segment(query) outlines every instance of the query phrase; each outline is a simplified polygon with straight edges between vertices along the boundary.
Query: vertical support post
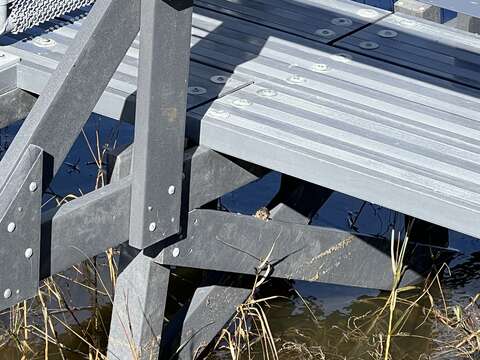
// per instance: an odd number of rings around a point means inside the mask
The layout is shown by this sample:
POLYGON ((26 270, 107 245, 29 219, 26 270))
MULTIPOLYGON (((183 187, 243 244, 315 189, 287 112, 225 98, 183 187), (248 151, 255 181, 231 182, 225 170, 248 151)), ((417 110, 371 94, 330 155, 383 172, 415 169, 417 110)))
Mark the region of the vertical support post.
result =
POLYGON ((133 178, 130 229, 130 246, 142 249, 179 232, 180 226, 180 211, 184 145, 187 97, 187 86, 190 57, 190 43, 193 0, 142 0, 141 6, 139 82, 137 96, 137 109, 135 129, 135 142, 133 162, 133 178))
POLYGON ((158 359, 160 347, 160 341, 162 333, 165 307, 167 295, 170 270, 155 263, 151 258, 140 253, 126 267, 119 277, 116 285, 108 348, 108 358, 117 360, 144 359, 158 359))

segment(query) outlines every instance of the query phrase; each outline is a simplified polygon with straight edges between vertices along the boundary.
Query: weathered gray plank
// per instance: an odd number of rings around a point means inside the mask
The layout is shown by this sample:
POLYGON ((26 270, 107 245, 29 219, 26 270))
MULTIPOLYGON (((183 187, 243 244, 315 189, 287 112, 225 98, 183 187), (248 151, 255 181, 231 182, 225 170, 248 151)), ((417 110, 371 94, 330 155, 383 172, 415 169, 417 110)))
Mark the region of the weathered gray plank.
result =
POLYGON ((257 24, 261 24, 272 28, 304 37, 310 39, 326 43, 355 30, 369 23, 377 20, 389 13, 384 10, 348 1, 338 0, 334 2, 330 0, 313 0, 297 2, 286 0, 278 0, 273 7, 272 2, 267 0, 242 0, 238 1, 224 0, 198 0, 195 5, 238 17, 257 24))
POLYGON ((377 23, 339 41, 334 45, 356 52, 417 70, 480 89, 480 75, 478 68, 480 61, 480 37, 449 27, 405 15, 395 14, 382 19, 377 23))
MULTIPOLYGON (((163 249, 155 260, 162 264, 247 274, 254 274, 258 271, 265 271, 269 268, 273 277, 303 280, 379 289, 391 289, 392 275, 390 252, 390 242, 385 239, 353 234, 337 230, 318 227, 293 224, 279 221, 263 221, 250 216, 207 210, 196 210, 190 213, 186 238, 163 249), (376 260, 372 267, 372 259, 376 260)), ((429 259, 434 248, 417 244, 410 249, 415 253, 415 257, 408 255, 410 271, 405 274, 403 281, 407 283, 418 280, 419 275, 429 270, 431 265, 429 259)))
MULTIPOLYGON (((455 105, 450 106, 450 112, 435 111, 430 107, 381 92, 334 80, 299 67, 293 72, 309 80, 297 85, 286 85, 285 81, 292 73, 286 64, 275 64, 278 75, 269 77, 269 82, 260 82, 215 102, 209 109, 197 109, 191 118, 201 123, 200 143, 207 144, 217 150, 338 191, 438 224, 475 236, 480 234, 476 221, 480 208, 480 195, 478 191, 480 150, 478 140, 472 135, 479 130, 476 122, 453 113, 455 105)), ((248 67, 259 74, 267 74, 267 62, 257 62, 248 67)), ((476 107, 470 102, 470 110, 466 107, 459 108, 459 112, 468 112, 476 107)), ((472 112, 472 118, 479 117, 472 112)))

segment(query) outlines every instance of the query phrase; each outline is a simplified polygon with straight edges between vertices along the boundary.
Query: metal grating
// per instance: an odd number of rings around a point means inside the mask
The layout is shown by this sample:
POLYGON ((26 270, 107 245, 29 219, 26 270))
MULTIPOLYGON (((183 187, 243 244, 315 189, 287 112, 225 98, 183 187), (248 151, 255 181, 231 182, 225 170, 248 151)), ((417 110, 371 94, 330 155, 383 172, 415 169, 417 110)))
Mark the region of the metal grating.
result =
POLYGON ((39 24, 67 13, 85 6, 93 4, 96 0, 13 0, 9 5, 8 29, 13 33, 19 33, 39 24))

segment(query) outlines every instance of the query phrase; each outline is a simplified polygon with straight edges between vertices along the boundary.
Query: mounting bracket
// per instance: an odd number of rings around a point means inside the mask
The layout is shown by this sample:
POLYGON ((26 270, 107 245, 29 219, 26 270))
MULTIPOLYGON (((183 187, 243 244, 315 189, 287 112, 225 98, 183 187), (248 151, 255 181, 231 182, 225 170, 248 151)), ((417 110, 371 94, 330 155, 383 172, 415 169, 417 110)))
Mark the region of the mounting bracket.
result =
POLYGON ((21 301, 35 296, 38 288, 39 278, 41 208, 42 186, 43 150, 37 146, 30 145, 15 168, 6 185, 0 193, 0 275, 0 309, 4 309, 21 301))

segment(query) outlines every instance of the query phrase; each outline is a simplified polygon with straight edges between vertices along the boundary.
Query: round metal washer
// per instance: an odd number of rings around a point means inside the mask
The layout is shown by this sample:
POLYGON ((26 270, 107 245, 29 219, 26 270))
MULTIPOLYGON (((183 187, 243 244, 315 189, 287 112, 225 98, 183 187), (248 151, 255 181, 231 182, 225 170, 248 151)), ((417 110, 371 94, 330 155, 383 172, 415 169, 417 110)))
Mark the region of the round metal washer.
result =
POLYGON ((375 18, 380 14, 375 10, 371 9, 361 9, 357 11, 357 15, 361 16, 361 17, 370 19, 375 18))
POLYGON ((249 106, 253 105, 252 104, 252 102, 247 99, 241 98, 237 99, 235 99, 232 103, 232 105, 236 107, 241 108, 249 106))
POLYGON ((327 64, 319 63, 318 64, 314 64, 312 67, 312 71, 319 73, 325 72, 329 70, 330 69, 328 65, 327 64))
POLYGON ((387 38, 394 38, 398 36, 398 34, 396 31, 389 29, 384 29, 377 32, 377 33, 380 37, 387 38))
POLYGON ((416 26, 417 24, 417 22, 413 20, 409 19, 402 19, 399 23, 401 26, 411 28, 416 26))
POLYGON ((261 96, 262 97, 273 97, 277 95, 277 93, 276 91, 272 89, 267 89, 261 89, 257 91, 257 95, 261 96))
POLYGON ((303 77, 299 75, 293 75, 285 80, 291 84, 301 84, 306 82, 306 78, 303 77))
POLYGON ((207 111, 207 116, 211 116, 210 117, 224 120, 229 118, 230 117, 230 113, 225 110, 221 109, 212 109, 212 108, 207 111))
POLYGON ((36 182, 31 182, 29 185, 29 191, 31 192, 35 192, 37 190, 38 186, 36 182))
POLYGON ((350 54, 344 53, 339 53, 337 54, 331 55, 331 59, 338 62, 347 63, 351 62, 353 58, 350 54))
POLYGON ((188 94, 191 95, 201 95, 206 93, 208 91, 204 88, 199 86, 193 86, 188 88, 188 94))
POLYGON ((364 41, 360 43, 359 46, 360 47, 363 49, 369 50, 373 50, 379 48, 379 44, 375 42, 371 41, 364 41))
POLYGON ((56 42, 52 39, 47 38, 43 37, 37 37, 32 40, 33 45, 34 44, 40 47, 52 47, 56 45, 56 42))
POLYGON ((7 226, 7 230, 9 233, 13 233, 14 232, 16 228, 16 224, 14 222, 10 222, 7 226))
POLYGON ((338 17, 340 18, 335 18, 331 20, 331 23, 334 25, 339 26, 343 26, 347 27, 352 25, 353 23, 353 21, 351 19, 342 17, 338 17))
POLYGON ((11 289, 7 288, 4 292, 3 296, 4 296, 5 299, 7 299, 11 297, 12 293, 11 289))
POLYGON ((330 29, 322 28, 324 29, 319 29, 315 31, 315 34, 322 37, 332 37, 336 35, 336 32, 330 29))
POLYGON ((213 76, 209 79, 214 83, 219 84, 223 84, 227 83, 228 79, 226 76, 220 75, 217 75, 213 76))
POLYGON ((149 230, 150 232, 154 232, 155 231, 157 226, 155 222, 151 222, 149 225, 149 230))

